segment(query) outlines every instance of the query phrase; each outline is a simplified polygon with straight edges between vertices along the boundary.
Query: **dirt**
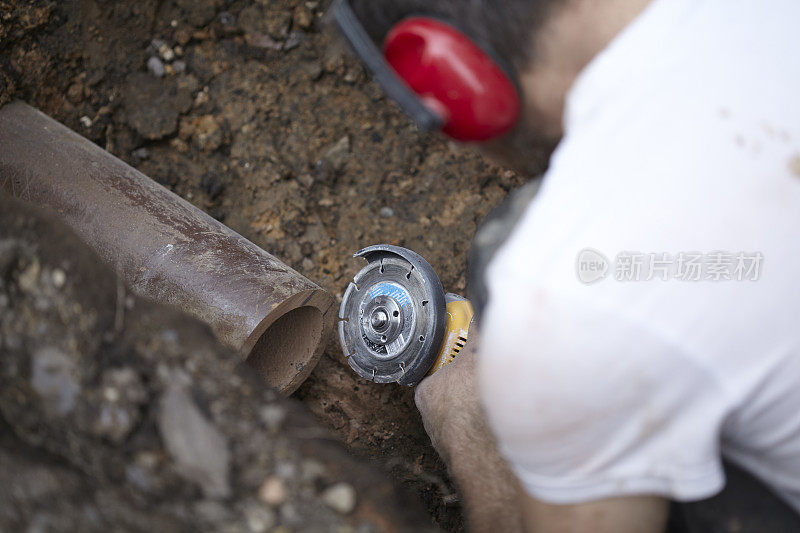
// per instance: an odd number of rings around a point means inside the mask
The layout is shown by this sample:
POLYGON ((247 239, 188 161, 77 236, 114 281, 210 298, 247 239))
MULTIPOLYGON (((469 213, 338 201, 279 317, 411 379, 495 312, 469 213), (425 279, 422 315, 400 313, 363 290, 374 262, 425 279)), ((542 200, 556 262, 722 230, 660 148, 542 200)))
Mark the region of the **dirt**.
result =
POLYGON ((129 293, 107 264, 55 219, 19 202, 0 198, 0 386, 0 469, 8 482, 0 485, 0 524, 14 531, 317 531, 379 531, 430 530, 430 524, 420 505, 403 497, 385 475, 349 456, 296 400, 284 399, 265 385, 235 352, 220 345, 209 327, 167 306, 143 300, 129 293))
MULTIPOLYGON (((351 254, 369 244, 388 243, 410 247, 430 260, 448 291, 464 293, 466 286, 465 259, 471 238, 482 218, 525 179, 437 136, 421 133, 389 102, 324 22, 328 1, 272 0, 110 0, 18 1, 0 0, 0 105, 14 98, 25 100, 157 180, 341 298, 350 279, 363 266, 351 254)), ((346 366, 337 342, 332 339, 321 362, 296 397, 357 456, 369 458, 388 470, 396 482, 417 494, 435 523, 446 530, 461 531, 464 525, 456 491, 422 428, 411 389, 370 384, 360 379, 346 366)))

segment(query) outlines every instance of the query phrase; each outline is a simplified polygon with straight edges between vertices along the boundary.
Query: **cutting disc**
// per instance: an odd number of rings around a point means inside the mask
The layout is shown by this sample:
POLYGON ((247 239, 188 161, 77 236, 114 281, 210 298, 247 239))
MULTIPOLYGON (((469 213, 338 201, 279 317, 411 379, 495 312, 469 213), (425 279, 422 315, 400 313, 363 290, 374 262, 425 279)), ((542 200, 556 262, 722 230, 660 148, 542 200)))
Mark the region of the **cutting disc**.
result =
POLYGON ((367 258, 368 265, 357 274, 346 290, 340 309, 339 336, 344 353, 351 368, 361 376, 377 383, 396 382, 405 385, 415 385, 424 377, 436 358, 443 341, 446 314, 444 293, 440 280, 430 265, 421 256, 410 250, 392 245, 377 245, 362 250, 354 256, 367 258))

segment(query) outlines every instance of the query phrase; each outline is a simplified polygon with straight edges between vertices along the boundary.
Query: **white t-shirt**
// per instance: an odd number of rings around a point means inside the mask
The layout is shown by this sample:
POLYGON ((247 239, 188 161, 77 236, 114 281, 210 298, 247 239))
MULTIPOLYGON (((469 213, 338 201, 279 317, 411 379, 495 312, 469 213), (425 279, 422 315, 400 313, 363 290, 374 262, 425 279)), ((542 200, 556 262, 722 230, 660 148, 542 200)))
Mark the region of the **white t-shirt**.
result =
POLYGON ((766 481, 800 511, 800 3, 796 0, 656 0, 582 72, 568 96, 564 138, 553 157, 539 194, 488 268, 489 301, 482 325, 480 376, 482 400, 502 452, 532 497, 554 503, 570 503, 631 494, 658 494, 681 501, 713 496, 723 485, 722 454, 766 481))

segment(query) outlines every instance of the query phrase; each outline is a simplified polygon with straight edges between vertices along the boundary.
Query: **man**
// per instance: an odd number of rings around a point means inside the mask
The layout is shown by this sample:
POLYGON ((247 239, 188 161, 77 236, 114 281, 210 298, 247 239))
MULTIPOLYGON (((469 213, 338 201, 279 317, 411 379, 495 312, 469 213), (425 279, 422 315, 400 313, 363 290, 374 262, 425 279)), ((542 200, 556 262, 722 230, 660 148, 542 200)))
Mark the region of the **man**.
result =
POLYGON ((480 147, 524 169, 526 157, 561 138, 539 191, 482 276, 488 290, 476 350, 422 382, 415 396, 427 430, 460 487, 472 527, 477 530, 652 532, 664 529, 668 500, 688 501, 711 497, 723 487, 722 455, 749 470, 800 511, 800 225, 800 30, 800 4, 792 0, 470 0, 360 0, 351 2, 354 13, 379 46, 391 28, 410 15, 425 15, 453 25, 507 65, 519 89, 522 111, 512 131, 480 147))

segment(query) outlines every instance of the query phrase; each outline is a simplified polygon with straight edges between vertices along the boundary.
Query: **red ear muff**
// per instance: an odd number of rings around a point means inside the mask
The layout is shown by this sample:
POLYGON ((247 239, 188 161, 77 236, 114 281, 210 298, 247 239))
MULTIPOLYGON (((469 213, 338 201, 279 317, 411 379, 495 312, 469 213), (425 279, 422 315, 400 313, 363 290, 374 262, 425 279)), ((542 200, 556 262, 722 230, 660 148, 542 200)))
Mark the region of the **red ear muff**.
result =
POLYGON ((486 141, 503 135, 513 128, 520 114, 520 98, 516 87, 506 72, 485 52, 464 34, 449 24, 428 17, 411 17, 402 21, 388 33, 384 43, 384 57, 396 72, 420 98, 427 107, 444 120, 443 132, 458 141, 486 141))

